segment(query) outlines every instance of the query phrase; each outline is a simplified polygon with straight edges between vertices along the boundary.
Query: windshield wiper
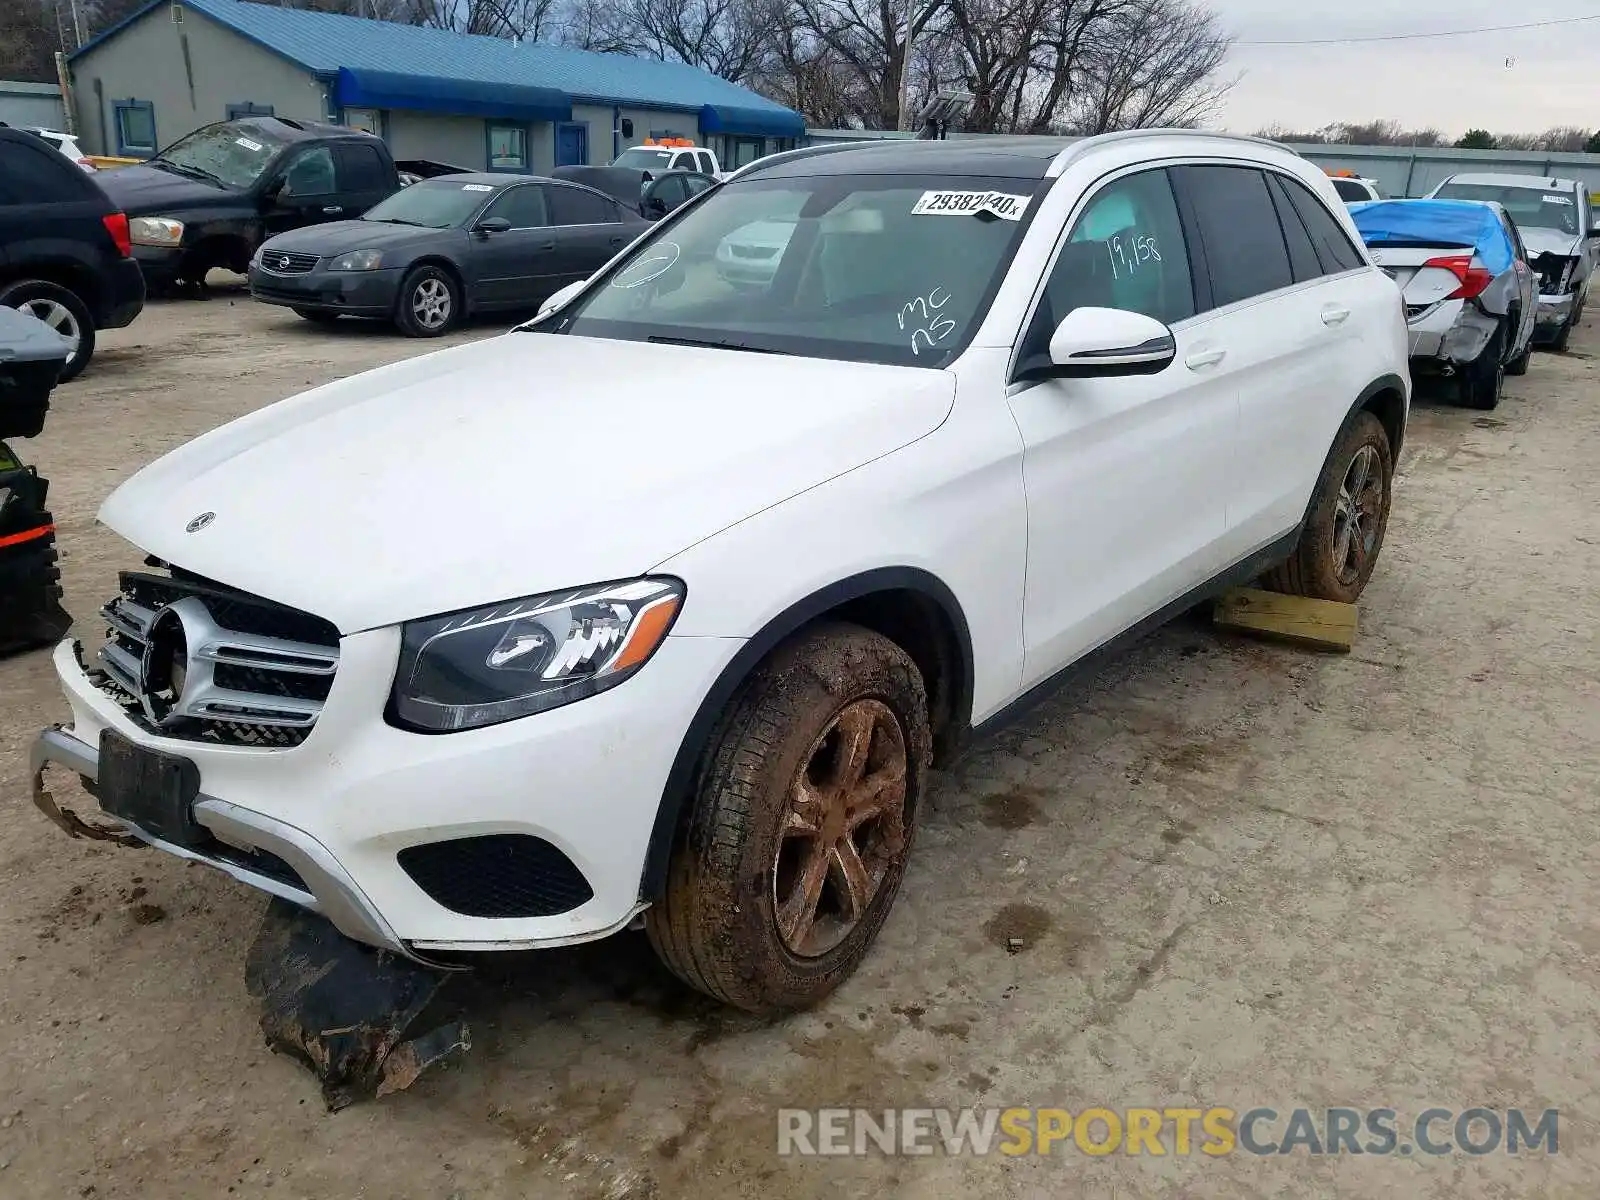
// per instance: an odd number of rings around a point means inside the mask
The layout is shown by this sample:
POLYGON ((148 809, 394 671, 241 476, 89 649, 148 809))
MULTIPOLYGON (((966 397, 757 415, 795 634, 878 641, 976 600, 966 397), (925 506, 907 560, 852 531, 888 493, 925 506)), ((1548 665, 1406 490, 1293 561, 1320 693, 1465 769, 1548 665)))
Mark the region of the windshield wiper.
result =
POLYGON ((174 163, 160 158, 150 160, 150 165, 165 169, 171 172, 213 183, 223 186, 228 186, 221 178, 202 169, 174 163))
POLYGON ((653 335, 646 338, 648 343, 727 349, 763 354, 788 355, 787 351, 741 343, 727 340, 699 339, 659 335, 653 335))
POLYGON ((376 223, 384 223, 427 228, 439 228, 441 227, 422 222, 403 218, 390 217, 378 218, 365 217, 364 219, 376 223))

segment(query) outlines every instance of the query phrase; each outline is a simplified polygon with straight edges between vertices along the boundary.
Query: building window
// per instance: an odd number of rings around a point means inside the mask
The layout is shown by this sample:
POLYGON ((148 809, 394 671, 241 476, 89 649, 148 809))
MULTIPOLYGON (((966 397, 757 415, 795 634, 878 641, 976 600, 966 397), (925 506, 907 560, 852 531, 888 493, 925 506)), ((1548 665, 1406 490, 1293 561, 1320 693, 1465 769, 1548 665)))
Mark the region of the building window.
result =
POLYGON ((527 142, 527 128, 521 125, 491 124, 487 126, 488 146, 488 166, 489 170, 522 171, 528 169, 527 142))
POLYGON ((760 138, 736 137, 731 140, 731 163, 727 164, 730 169, 742 167, 762 157, 764 149, 764 140, 760 138))
POLYGON ((129 99, 125 101, 114 101, 113 105, 118 154, 122 156, 151 156, 157 151, 157 143, 153 102, 129 99))
POLYGON ((234 120, 254 116, 275 116, 274 107, 270 105, 258 105, 251 102, 239 102, 227 104, 227 120, 234 120))
POLYGON ((377 136, 382 137, 382 115, 377 109, 347 108, 343 110, 342 124, 346 127, 377 136))

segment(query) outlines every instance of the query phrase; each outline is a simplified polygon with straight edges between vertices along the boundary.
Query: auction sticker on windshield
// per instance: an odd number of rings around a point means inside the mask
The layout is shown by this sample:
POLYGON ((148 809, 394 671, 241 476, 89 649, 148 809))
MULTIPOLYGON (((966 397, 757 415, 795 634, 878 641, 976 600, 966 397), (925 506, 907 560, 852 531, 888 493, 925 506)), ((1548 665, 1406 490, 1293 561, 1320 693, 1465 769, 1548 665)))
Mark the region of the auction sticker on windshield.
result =
POLYGON ((465 192, 488 192, 493 190, 492 185, 472 184, 463 184, 461 190, 465 192))
POLYGON ((263 145, 247 138, 240 137, 236 139, 236 144, 252 152, 258 152, 263 149, 263 145))
POLYGON ((962 216, 988 213, 1006 220, 1021 221, 1029 202, 1029 196, 987 191, 969 191, 940 190, 924 192, 912 209, 914 215, 943 215, 962 216))

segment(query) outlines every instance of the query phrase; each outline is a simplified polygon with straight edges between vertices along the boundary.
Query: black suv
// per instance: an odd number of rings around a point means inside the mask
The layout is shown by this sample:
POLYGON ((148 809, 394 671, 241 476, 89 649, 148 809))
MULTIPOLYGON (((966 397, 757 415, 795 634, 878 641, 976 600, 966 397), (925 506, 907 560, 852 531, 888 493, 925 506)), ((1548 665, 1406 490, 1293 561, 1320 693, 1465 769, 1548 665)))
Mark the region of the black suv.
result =
POLYGON ((62 382, 79 375, 93 355, 97 329, 130 325, 143 307, 145 287, 138 263, 131 257, 128 222, 90 175, 46 142, 25 131, 0 127, 0 305, 22 310, 50 325, 67 340, 71 351, 59 377, 62 382))

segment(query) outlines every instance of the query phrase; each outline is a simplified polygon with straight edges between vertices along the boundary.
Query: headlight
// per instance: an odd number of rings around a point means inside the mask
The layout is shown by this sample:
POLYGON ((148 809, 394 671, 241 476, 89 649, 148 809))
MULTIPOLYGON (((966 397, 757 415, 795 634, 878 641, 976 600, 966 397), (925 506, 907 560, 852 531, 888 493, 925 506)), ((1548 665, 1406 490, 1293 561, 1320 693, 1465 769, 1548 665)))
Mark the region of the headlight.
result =
POLYGON ((338 272, 354 272, 376 270, 382 263, 382 251, 375 249, 363 249, 344 254, 334 259, 330 264, 328 270, 338 272))
POLYGON ((136 217, 129 220, 129 235, 132 243, 147 246, 170 247, 180 245, 185 227, 182 222, 164 217, 136 217))
POLYGON ((686 594, 682 582, 667 578, 648 578, 523 599, 410 623, 404 627, 393 699, 393 717, 400 726, 424 732, 448 732, 481 727, 545 711, 617 686, 644 665, 665 638, 686 594))

